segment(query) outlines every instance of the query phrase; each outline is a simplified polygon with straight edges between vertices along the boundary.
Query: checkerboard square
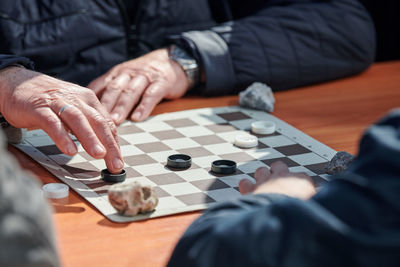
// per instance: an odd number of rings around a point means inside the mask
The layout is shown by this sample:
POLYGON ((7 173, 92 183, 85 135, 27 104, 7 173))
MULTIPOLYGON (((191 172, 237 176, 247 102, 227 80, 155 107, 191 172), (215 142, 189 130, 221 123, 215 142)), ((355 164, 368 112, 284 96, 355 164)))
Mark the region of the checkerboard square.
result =
POLYGON ((327 166, 328 162, 324 162, 322 163, 313 164, 309 165, 305 165, 304 167, 308 169, 318 175, 327 173, 325 167, 327 166))
POLYGON ((198 168, 199 169, 185 170, 187 171, 177 172, 176 174, 185 180, 190 182, 198 180, 210 179, 208 178, 212 177, 208 171, 204 169, 198 168))
POLYGON ((226 188, 229 188, 230 186, 221 181, 217 179, 209 179, 205 180, 201 180, 190 182, 198 188, 203 191, 209 191, 226 188))
POLYGON ((222 144, 217 144, 204 146, 204 148, 208 150, 214 154, 217 155, 231 153, 235 153, 243 151, 232 144, 228 143, 220 143, 222 144))
POLYGON ((224 124, 220 124, 208 125, 205 127, 215 133, 218 133, 232 131, 236 131, 237 129, 233 126, 227 123, 222 123, 224 124))
POLYGON ((285 146, 275 147, 276 150, 283 154, 287 156, 303 154, 311 152, 310 150, 299 144, 293 144, 295 145, 291 145, 285 146))
POLYGON ((289 158, 301 165, 305 166, 306 165, 311 165, 326 162, 326 160, 320 156, 314 153, 307 153, 305 154, 301 154, 297 155, 289 156, 289 158))
POLYGON ((259 138, 259 142, 261 142, 271 147, 279 147, 292 145, 296 144, 295 142, 288 138, 282 135, 279 135, 275 136, 271 136, 259 138))
POLYGON ((287 167, 292 167, 299 166, 299 164, 290 159, 286 157, 280 157, 282 158, 277 158, 262 160, 262 162, 263 162, 269 166, 274 162, 277 161, 281 161, 287 165, 289 166, 287 167))
POLYGON ((145 176, 155 175, 160 174, 169 173, 170 171, 169 169, 165 167, 166 166, 160 163, 155 163, 153 164, 139 165, 134 167, 134 169, 142 175, 145 176))
POLYGON ((129 156, 124 158, 125 163, 129 165, 130 166, 135 166, 149 164, 155 163, 158 161, 156 161, 152 158, 149 156, 145 154, 141 154, 139 155, 135 155, 129 156))
POLYGON ((62 154, 62 153, 58 148, 56 145, 49 145, 45 146, 37 147, 38 150, 43 153, 47 155, 53 155, 62 154))
POLYGON ((186 181, 174 173, 172 172, 169 173, 162 174, 156 175, 151 175, 147 177, 149 179, 155 183, 155 184, 159 185, 172 184, 185 182, 186 181))
POLYGON ((166 164, 167 160, 167 158, 171 155, 177 154, 180 152, 173 150, 167 150, 165 151, 155 152, 151 153, 147 153, 148 156, 152 158, 156 161, 161 163, 166 164))
POLYGON ((198 115, 191 117, 192 120, 196 122, 196 124, 204 126, 207 125, 223 123, 224 123, 227 121, 222 118, 214 114, 203 114, 200 116, 198 115))
POLYGON ((284 157, 284 155, 272 148, 263 148, 265 149, 247 150, 247 152, 248 154, 255 158, 259 160, 263 160, 270 159, 280 158, 284 157))
POLYGON ((175 128, 186 127, 198 125, 196 123, 189 119, 176 119, 174 120, 166 120, 165 123, 166 123, 172 127, 175 128))
POLYGON ((155 132, 159 131, 172 130, 173 128, 168 124, 162 121, 146 121, 144 122, 136 123, 136 126, 147 132, 155 132))
POLYGON ((189 148, 199 147, 199 144, 191 139, 189 138, 180 138, 176 139, 164 140, 163 143, 164 143, 168 146, 176 150, 182 149, 189 148))
POLYGON ((213 134, 214 133, 210 130, 202 126, 189 126, 191 127, 186 127, 178 128, 177 131, 178 131, 183 135, 188 137, 192 137, 196 136, 196 137, 200 136, 204 136, 213 134))
POLYGON ((172 196, 168 196, 170 197, 164 197, 160 199, 159 198, 159 202, 156 208, 156 212, 158 210, 170 210, 182 208, 186 206, 183 202, 172 196))
POLYGON ((180 195, 184 195, 188 194, 197 193, 201 192, 198 188, 191 184, 191 183, 186 182, 184 183, 178 183, 174 184, 160 185, 160 189, 161 188, 165 191, 171 195, 176 196, 180 195))
POLYGON ((99 176, 99 171, 101 171, 94 166, 94 165, 89 162, 80 162, 82 163, 77 163, 66 165, 62 165, 61 167, 63 168, 73 175, 80 174, 86 174, 93 177, 99 176))
POLYGON ((50 137, 46 135, 42 135, 44 136, 39 136, 29 139, 29 143, 36 147, 38 150, 40 146, 42 146, 53 145, 54 143, 50 137))
POLYGON ((220 202, 221 201, 227 201, 231 200, 236 199, 242 195, 236 190, 232 188, 224 188, 226 189, 215 190, 206 192, 206 194, 216 201, 220 202))
POLYGON ((139 128, 132 124, 128 125, 121 125, 117 130, 119 135, 130 134, 139 133, 143 132, 143 130, 139 128))
POLYGON ((236 167, 244 173, 254 173, 258 168, 263 167, 268 167, 267 165, 260 161, 253 161, 249 162, 237 164, 239 165, 236 167))
POLYGON ((151 134, 156 137, 156 138, 160 140, 164 140, 180 138, 184 137, 184 135, 179 132, 175 130, 168 130, 164 131, 152 132, 151 134))
POLYGON ((149 186, 153 187, 157 186, 157 184, 153 182, 153 181, 148 178, 143 176, 138 176, 140 177, 137 177, 126 179, 126 182, 131 182, 135 181, 144 186, 149 186))
POLYGON ((200 192, 201 193, 196 193, 184 195, 177 196, 175 197, 184 203, 189 206, 201 204, 212 203, 216 201, 214 200, 204 193, 200 192))
POLYGON ((161 142, 153 142, 151 143, 137 144, 136 146, 141 150, 146 153, 158 152, 162 151, 171 150, 171 148, 165 144, 161 142))
POLYGON ((123 146, 131 144, 120 136, 118 136, 118 138, 120 146, 123 146))
POLYGON ((289 167, 289 171, 295 173, 305 173, 310 176, 312 176, 316 175, 316 174, 308 169, 303 167, 304 166, 297 166, 293 167, 289 167))
MULTIPOLYGON (((50 158, 60 165, 72 164, 84 162, 85 162, 89 161, 83 157, 79 154, 78 154, 73 157, 68 156, 64 154, 59 154, 57 155, 49 155, 49 159, 50 158)), ((92 159, 94 158, 89 157, 92 159)))
POLYGON ((238 174, 240 175, 235 175, 222 177, 218 178, 218 179, 222 181, 226 184, 227 184, 231 187, 238 187, 239 183, 242 179, 247 179, 255 183, 255 182, 254 178, 253 178, 247 174, 238 174))
POLYGON ((234 161, 238 163, 239 162, 247 162, 255 160, 253 157, 244 152, 239 152, 235 153, 227 154, 218 155, 223 159, 225 159, 234 161))
POLYGON ((237 112, 222 113, 216 114, 221 117, 227 121, 233 121, 237 120, 250 119, 250 117, 249 116, 245 114, 240 111, 235 111, 237 112))
POLYGON ((242 130, 250 131, 251 129, 251 123, 252 123, 256 120, 252 119, 246 119, 242 120, 230 121, 230 124, 234 126, 236 128, 242 130))
POLYGON ((123 169, 126 171, 126 176, 127 180, 129 178, 134 178, 142 176, 137 172, 137 171, 130 167, 127 167, 123 169))
POLYGON ((126 158, 125 157, 136 155, 142 154, 144 153, 135 146, 131 145, 122 145, 120 146, 122 157, 126 158))
POLYGON ((190 148, 178 150, 178 152, 182 154, 186 154, 192 157, 193 158, 197 157, 201 157, 213 155, 212 153, 204 148, 199 146, 199 147, 190 148))
POLYGON ((170 196, 170 195, 158 186, 152 188, 154 189, 156 195, 157 195, 158 198, 163 198, 169 196, 170 196))
POLYGON ((124 139, 131 144, 135 145, 137 144, 150 143, 160 141, 152 135, 148 133, 142 132, 144 133, 127 134, 123 136, 124 139))
POLYGON ((216 135, 208 135, 206 136, 192 137, 192 139, 201 145, 206 145, 217 144, 225 142, 223 139, 216 135))
POLYGON ((216 155, 209 155, 211 156, 199 157, 192 158, 192 162, 196 164, 201 168, 211 168, 211 165, 213 161, 217 160, 221 160, 222 158, 216 155))

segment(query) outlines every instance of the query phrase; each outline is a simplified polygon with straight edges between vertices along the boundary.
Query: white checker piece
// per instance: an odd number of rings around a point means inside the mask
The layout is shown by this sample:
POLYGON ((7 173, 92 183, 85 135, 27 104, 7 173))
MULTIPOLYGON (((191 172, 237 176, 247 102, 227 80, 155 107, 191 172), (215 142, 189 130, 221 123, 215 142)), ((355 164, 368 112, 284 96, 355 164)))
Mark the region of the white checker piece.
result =
MULTIPOLYGON (((99 170, 106 169, 104 159, 88 159, 84 156, 78 154, 73 157, 53 153, 58 151, 53 147, 54 143, 42 130, 27 131, 25 142, 16 146, 34 159, 92 204, 109 219, 116 222, 129 222, 195 210, 203 209, 217 201, 227 201, 241 196, 237 189, 240 180, 245 179, 255 182, 254 178, 250 176, 258 167, 269 167, 262 160, 270 161, 276 158, 289 158, 302 166, 290 167, 292 172, 304 172, 312 176, 317 175, 306 166, 325 162, 334 155, 335 151, 306 135, 288 124, 265 112, 230 106, 229 107, 196 109, 162 114, 139 123, 123 122, 123 126, 135 126, 127 129, 119 136, 128 143, 121 146, 121 152, 124 157, 137 156, 138 160, 150 158, 156 161, 128 167, 139 173, 139 177, 127 178, 127 180, 134 180, 146 185, 154 186, 160 193, 159 204, 154 212, 133 217, 119 216, 109 202, 105 191, 110 186, 100 180, 100 173, 90 171, 82 173, 79 169, 95 167, 99 170), (236 135, 249 133, 251 122, 260 120, 276 122, 278 135, 259 137, 259 142, 265 144, 269 148, 260 148, 242 149, 233 145, 236 135), (169 169, 165 165, 168 155, 179 154, 178 150, 194 148, 199 157, 192 157, 192 164, 200 167, 177 171, 169 169), (209 171, 213 161, 222 159, 220 155, 230 155, 236 158, 238 170, 244 173, 223 176, 214 174, 209 171), (286 156, 274 148, 293 145, 299 144, 313 151, 309 153, 286 156), (184 136, 180 138, 160 140, 151 133, 156 132, 167 131, 172 130, 178 132, 184 136), (164 151, 145 153, 138 147, 147 148, 146 143, 160 143, 171 148, 164 151), (246 158, 245 154, 257 160, 242 162, 237 158, 242 155, 246 158), (75 168, 62 168, 63 165, 77 164, 79 172, 75 168), (165 178, 167 182, 156 183, 165 178), (210 144, 201 146, 202 142, 210 144), (213 154, 207 156, 207 151, 213 154), (131 134, 126 131, 132 129, 131 134), (216 187, 209 187, 210 183, 216 187), (50 146, 43 149, 39 147, 50 146), (177 125, 176 129, 171 125, 177 125), (194 141, 194 136, 198 142, 194 141)), ((84 151, 83 147, 76 141, 79 153, 84 151)), ((321 174, 322 179, 329 179, 328 175, 321 174)))

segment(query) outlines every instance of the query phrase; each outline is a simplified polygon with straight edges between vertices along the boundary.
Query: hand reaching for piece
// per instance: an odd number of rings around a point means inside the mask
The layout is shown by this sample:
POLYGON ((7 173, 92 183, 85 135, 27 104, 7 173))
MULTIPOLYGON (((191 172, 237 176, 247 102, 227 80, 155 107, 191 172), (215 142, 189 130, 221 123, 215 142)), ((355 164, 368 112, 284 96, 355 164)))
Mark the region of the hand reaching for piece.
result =
POLYGON ((275 193, 282 194, 303 199, 307 199, 311 197, 316 193, 315 188, 311 178, 304 173, 294 173, 290 172, 287 165, 280 161, 273 162, 270 169, 262 167, 257 169, 254 175, 256 182, 254 185, 249 179, 242 179, 239 184, 239 189, 242 194, 256 193, 275 193))
POLYGON ((130 120, 141 121, 147 118, 156 105, 163 99, 174 99, 183 96, 189 88, 189 82, 183 70, 179 64, 169 58, 168 50, 165 48, 154 51, 136 59, 125 62, 114 67, 108 72, 90 83, 88 87, 94 91, 111 116, 115 123, 120 124, 131 114, 130 120))
POLYGON ((18 67, 8 67, 0 72, 0 111, 9 123, 16 127, 24 128, 35 127, 43 129, 52 139, 63 153, 71 156, 77 153, 77 147, 68 134, 69 130, 75 135, 89 154, 95 158, 104 158, 108 169, 115 173, 122 171, 123 163, 118 142, 116 128, 108 113, 98 100, 92 90, 59 80, 46 75, 18 67))

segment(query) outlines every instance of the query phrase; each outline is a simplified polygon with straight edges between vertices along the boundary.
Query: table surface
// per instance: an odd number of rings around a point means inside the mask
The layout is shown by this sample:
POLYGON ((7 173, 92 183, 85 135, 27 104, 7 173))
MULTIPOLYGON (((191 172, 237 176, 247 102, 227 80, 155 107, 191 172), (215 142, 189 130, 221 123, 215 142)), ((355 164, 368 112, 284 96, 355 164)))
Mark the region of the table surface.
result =
MULTIPOLYGON (((314 138, 338 151, 344 150, 356 154, 360 136, 367 126, 385 114, 388 110, 400 106, 400 61, 375 64, 365 72, 359 75, 326 83, 275 93, 276 102, 274 115, 306 133, 314 138)), ((52 202, 54 210, 54 220, 58 241, 61 260, 64 266, 150 266, 154 267, 165 266, 176 243, 189 224, 200 215, 200 211, 153 219, 146 221, 122 224, 112 223, 75 192, 71 192, 67 199, 52 202)), ((162 103, 154 110, 153 115, 162 113, 196 108, 234 105, 238 104, 238 96, 226 96, 213 98, 187 97, 172 101, 166 101, 162 103)), ((59 182, 55 177, 27 156, 13 147, 9 146, 11 152, 25 169, 31 170, 43 183, 59 182)))

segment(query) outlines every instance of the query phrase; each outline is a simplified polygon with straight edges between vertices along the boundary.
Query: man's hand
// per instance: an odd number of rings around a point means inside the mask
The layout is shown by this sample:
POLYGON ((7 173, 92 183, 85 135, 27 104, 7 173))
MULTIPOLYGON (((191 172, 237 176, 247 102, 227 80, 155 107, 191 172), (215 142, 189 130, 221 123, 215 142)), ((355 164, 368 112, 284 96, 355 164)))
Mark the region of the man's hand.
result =
POLYGON ((168 49, 158 49, 139 58, 125 62, 114 67, 107 73, 91 82, 88 87, 93 90, 100 99, 107 111, 111 113, 111 116, 115 123, 120 124, 131 114, 130 119, 136 121, 141 121, 146 119, 154 108, 163 98, 168 99, 174 99, 183 96, 189 88, 189 82, 183 70, 179 64, 169 58, 168 49))
POLYGON ((280 161, 277 161, 273 163, 272 162, 270 170, 266 168, 258 168, 254 174, 256 182, 254 185, 250 180, 246 179, 241 180, 239 184, 239 189, 242 194, 256 193, 277 193, 299 198, 303 199, 307 199, 311 197, 316 193, 315 188, 311 178, 304 173, 291 173, 286 164, 280 161))
POLYGON ((92 90, 59 80, 46 75, 18 67, 8 67, 0 72, 0 111, 9 123, 16 127, 24 128, 35 127, 43 129, 54 141, 59 149, 64 153, 71 156, 77 153, 77 147, 68 134, 69 130, 75 135, 89 154, 95 158, 104 158, 108 169, 115 173, 122 171, 123 163, 118 142, 116 127, 106 110, 100 103, 92 90))

